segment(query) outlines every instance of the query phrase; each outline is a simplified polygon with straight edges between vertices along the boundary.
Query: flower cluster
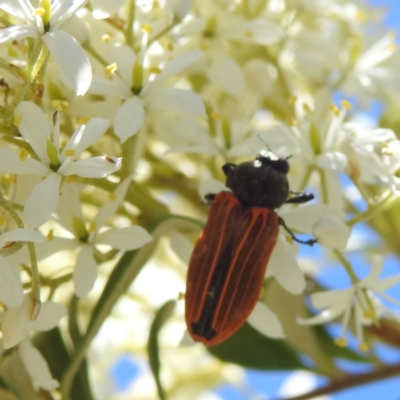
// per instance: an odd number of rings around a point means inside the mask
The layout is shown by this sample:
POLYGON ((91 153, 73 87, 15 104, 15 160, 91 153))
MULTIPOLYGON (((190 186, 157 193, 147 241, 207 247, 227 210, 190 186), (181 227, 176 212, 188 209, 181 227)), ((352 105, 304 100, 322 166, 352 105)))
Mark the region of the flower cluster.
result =
MULTIPOLYGON (((33 399, 37 387, 68 399, 75 388, 74 378, 90 345, 89 362, 97 392, 109 368, 101 354, 107 347, 116 356, 129 349, 140 359, 146 348, 160 356, 162 344, 169 350, 162 364, 168 372, 163 383, 173 398, 179 398, 180 385, 186 380, 185 398, 194 398, 207 386, 243 379, 241 371, 216 361, 199 345, 193 346, 185 333, 182 295, 185 291, 186 266, 208 210, 202 202, 206 194, 227 190, 220 165, 252 159, 266 148, 290 163, 288 178, 291 190, 313 192, 316 200, 305 205, 288 203, 276 212, 293 233, 316 238, 315 257, 299 255, 299 246, 282 226, 271 255, 260 299, 248 320, 250 326, 267 337, 285 340, 298 353, 306 354, 317 363, 329 355, 307 349, 295 336, 314 337, 313 325, 342 322, 339 336, 331 340, 344 347, 353 334, 368 363, 377 362, 368 352, 376 339, 385 340, 385 332, 372 336, 382 319, 390 318, 400 333, 400 316, 391 305, 400 306, 399 300, 386 293, 400 281, 400 274, 384 275, 388 254, 400 256, 399 237, 400 148, 397 111, 400 101, 400 61, 393 34, 370 29, 379 19, 374 9, 353 1, 219 0, 102 1, 98 0, 3 0, 0 4, 0 281, 2 369, 11 389, 27 379, 34 383, 23 396, 33 399), (320 283, 332 256, 338 261, 332 268, 346 272, 348 286, 320 283), (178 303, 155 347, 152 335, 172 299, 178 303), (59 356, 64 372, 58 375, 42 344, 58 332, 49 352, 59 356), (374 248, 358 231, 367 222, 381 238, 374 248), (369 275, 363 279, 353 255, 362 251, 369 275), (385 104, 388 111, 379 118, 366 112, 376 102, 385 104), (21 360, 25 370, 21 377, 12 376, 11 371, 21 360), (5 350, 16 347, 18 358, 5 350)), ((130 396, 155 396, 155 388, 147 383, 150 373, 144 370, 129 392, 130 396)), ((159 393, 160 374, 151 359, 159 393)), ((332 377, 337 372, 323 368, 318 371, 332 377)), ((112 397, 111 386, 103 389, 112 397)))

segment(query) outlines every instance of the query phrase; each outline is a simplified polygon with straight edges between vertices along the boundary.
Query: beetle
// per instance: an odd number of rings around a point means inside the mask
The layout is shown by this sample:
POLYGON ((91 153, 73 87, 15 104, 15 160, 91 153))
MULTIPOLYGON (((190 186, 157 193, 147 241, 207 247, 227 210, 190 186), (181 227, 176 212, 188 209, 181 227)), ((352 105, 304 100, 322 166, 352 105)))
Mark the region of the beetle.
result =
POLYGON ((273 158, 268 154, 258 156, 253 161, 239 164, 225 164, 222 168, 226 178, 226 186, 233 192, 223 191, 218 194, 207 194, 206 199, 211 203, 207 222, 194 248, 188 268, 185 301, 185 317, 188 331, 192 338, 207 345, 215 345, 221 343, 237 331, 245 322, 257 303, 262 287, 268 262, 277 240, 280 224, 284 227, 294 241, 312 246, 316 239, 300 240, 293 234, 274 210, 286 203, 303 203, 311 200, 315 197, 310 193, 290 191, 287 178, 289 167, 287 159, 273 158))

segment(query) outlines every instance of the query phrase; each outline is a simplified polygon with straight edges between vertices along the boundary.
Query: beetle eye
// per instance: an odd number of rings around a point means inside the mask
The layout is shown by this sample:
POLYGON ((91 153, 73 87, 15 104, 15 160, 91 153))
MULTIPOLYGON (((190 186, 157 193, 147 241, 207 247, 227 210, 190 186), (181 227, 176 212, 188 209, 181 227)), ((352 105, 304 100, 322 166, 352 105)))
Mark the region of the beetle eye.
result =
POLYGON ((260 168, 262 166, 262 162, 260 160, 256 159, 255 161, 254 159, 253 166, 256 168, 260 168))

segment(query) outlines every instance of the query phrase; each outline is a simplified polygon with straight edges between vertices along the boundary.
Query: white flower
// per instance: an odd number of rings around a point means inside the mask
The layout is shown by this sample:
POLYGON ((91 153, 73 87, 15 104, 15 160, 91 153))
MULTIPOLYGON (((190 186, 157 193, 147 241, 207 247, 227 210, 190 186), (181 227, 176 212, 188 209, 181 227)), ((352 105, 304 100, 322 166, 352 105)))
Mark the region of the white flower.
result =
POLYGON ((128 227, 104 229, 105 222, 109 217, 113 216, 125 197, 131 178, 128 178, 120 184, 113 194, 111 199, 102 206, 91 223, 92 229, 86 230, 85 219, 81 211, 78 195, 80 195, 73 184, 66 185, 57 210, 58 222, 74 236, 74 239, 60 238, 55 237, 45 245, 51 248, 53 252, 57 252, 69 249, 80 249, 77 255, 73 276, 73 279, 76 295, 84 300, 93 287, 97 276, 97 270, 98 266, 94 257, 94 253, 99 245, 108 245, 114 249, 123 250, 134 250, 141 247, 150 242, 152 238, 146 230, 138 225, 132 225, 128 227))
POLYGON ((317 238, 318 244, 328 248, 335 249, 342 249, 346 247, 348 238, 349 238, 351 231, 350 229, 342 220, 335 216, 331 215, 324 215, 313 225, 312 234, 316 240, 317 238))
POLYGON ((262 302, 257 302, 257 303, 251 314, 248 317, 247 321, 251 326, 264 335, 271 338, 280 339, 285 338, 285 334, 281 323, 279 319, 273 311, 262 302))
MULTIPOLYGON (((304 276, 298 264, 296 256, 297 254, 297 246, 287 241, 286 238, 288 234, 282 226, 280 229, 280 235, 274 248, 269 261, 267 270, 266 277, 274 276, 284 289, 293 294, 300 294, 304 291, 306 284, 304 276)), ((296 207, 292 207, 284 206, 276 211, 284 221, 287 227, 295 232, 311 232, 314 225, 322 218, 327 215, 338 218, 343 218, 342 213, 335 208, 327 205, 309 204, 296 207)))
POLYGON ((34 8, 29 0, 3 0, 0 5, 0 8, 12 15, 23 20, 24 24, 13 26, 0 30, 0 43, 15 40, 21 40, 27 37, 40 37, 43 41, 62 72, 65 83, 75 91, 77 95, 84 95, 90 85, 92 77, 92 72, 90 63, 83 49, 73 37, 61 29, 59 29, 61 24, 69 18, 74 15, 77 10, 85 5, 88 0, 55 0, 51 1, 51 13, 49 21, 43 21, 42 16, 47 10, 34 8))
POLYGON ((321 313, 307 319, 298 318, 298 322, 305 325, 320 324, 330 322, 342 315, 342 327, 340 337, 337 341, 338 344, 345 344, 343 336, 349 325, 350 317, 354 317, 356 335, 361 346, 365 346, 363 331, 363 326, 376 323, 378 318, 382 315, 387 314, 398 320, 400 319, 387 307, 378 299, 377 295, 387 301, 391 302, 400 306, 399 301, 386 295, 385 291, 391 287, 400 283, 400 275, 379 279, 383 266, 383 261, 380 257, 376 257, 372 263, 370 274, 347 289, 331 290, 315 293, 310 296, 312 304, 315 308, 324 309, 321 313))
POLYGON ((41 387, 46 390, 53 390, 59 386, 59 382, 53 378, 49 369, 47 362, 39 351, 32 344, 29 338, 26 338, 20 342, 19 346, 19 350, 21 358, 26 370, 33 380, 35 382, 41 387))
POLYGON ((137 66, 138 58, 130 47, 123 45, 115 47, 110 44, 108 51, 110 61, 116 65, 117 69, 116 73, 109 79, 95 75, 89 93, 117 96, 125 100, 117 112, 114 121, 114 129, 116 134, 122 142, 138 132, 146 120, 156 123, 158 114, 179 115, 205 116, 204 106, 200 98, 194 92, 173 87, 165 87, 165 83, 168 78, 182 71, 201 57, 202 53, 198 50, 183 53, 168 61, 161 67, 160 71, 154 72, 149 71, 147 79, 143 82, 135 82, 134 70, 137 66), (139 85, 135 94, 134 90, 135 86, 139 85))
MULTIPOLYGON (((7 259, 0 254, 0 301, 8 307, 16 307, 21 304, 23 297, 23 290, 19 275, 14 267, 9 263, 7 259)), ((10 249, 14 243, 21 242, 39 242, 44 240, 44 238, 41 234, 30 229, 24 229, 18 228, 0 235, 0 249, 10 249)))
POLYGON ((53 379, 50 372, 46 361, 37 349, 33 347, 28 336, 33 331, 46 331, 52 329, 58 325, 60 320, 67 312, 66 308, 60 304, 50 301, 45 302, 41 304, 34 300, 26 293, 20 306, 7 308, 2 319, 2 340, 4 349, 8 349, 18 344, 21 357, 25 367, 28 373, 37 384, 48 391, 58 387, 58 381, 53 379))
POLYGON ((2 322, 2 328, 3 347, 6 349, 10 348, 16 345, 29 335, 30 331, 47 331, 57 326, 60 320, 66 313, 65 307, 60 304, 50 301, 45 302, 41 304, 34 300, 26 293, 22 302, 19 306, 7 308, 4 314, 2 322), (38 310, 40 311, 36 318, 36 315, 38 310))
POLYGON ((35 228, 46 222, 54 211, 57 205, 63 176, 77 175, 87 178, 101 178, 109 175, 119 169, 121 164, 121 159, 102 156, 79 160, 78 158, 84 150, 95 142, 105 131, 109 125, 109 121, 98 118, 91 119, 86 125, 80 126, 73 134, 63 149, 60 149, 59 119, 57 119, 52 133, 45 115, 39 107, 29 102, 21 102, 16 109, 16 115, 20 115, 22 118, 18 127, 22 136, 30 145, 39 159, 19 157, 15 151, 4 147, 0 148, 0 171, 13 174, 24 174, 45 177, 43 181, 35 185, 24 206, 23 218, 28 227, 35 228))
POLYGON ((358 93, 362 99, 368 95, 376 97, 382 91, 397 95, 400 90, 400 79, 397 73, 397 69, 399 66, 399 61, 397 52, 396 37, 391 32, 378 40, 363 52, 355 61, 350 70, 347 74, 347 78, 343 85, 343 90, 350 93, 354 96, 354 93, 358 93), (390 64, 391 60, 393 65, 390 64))
POLYGON ((198 16, 187 18, 175 31, 185 39, 184 47, 193 49, 200 48, 205 49, 203 62, 198 64, 199 71, 207 74, 209 78, 228 94, 238 98, 243 95, 245 87, 244 76, 240 65, 231 54, 226 51, 226 43, 257 44, 264 46, 274 44, 280 41, 283 36, 283 31, 280 26, 268 18, 250 19, 246 18, 239 13, 234 12, 234 4, 227 9, 218 6, 214 1, 203 1, 198 4, 198 16))
POLYGON ((396 193, 400 193, 400 179, 395 175, 400 166, 400 143, 394 131, 380 128, 374 129, 367 129, 355 123, 347 123, 344 128, 346 135, 342 145, 343 152, 347 157, 349 161, 349 169, 353 177, 358 178, 369 184, 375 184, 378 182, 382 182, 386 184, 390 190, 396 193))

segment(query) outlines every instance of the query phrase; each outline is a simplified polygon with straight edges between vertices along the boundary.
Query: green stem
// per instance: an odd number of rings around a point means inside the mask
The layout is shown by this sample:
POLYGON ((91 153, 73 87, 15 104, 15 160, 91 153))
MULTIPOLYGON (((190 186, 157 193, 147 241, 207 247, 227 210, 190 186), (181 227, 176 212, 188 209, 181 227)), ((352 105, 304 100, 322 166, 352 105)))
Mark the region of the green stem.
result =
POLYGON ((323 170, 319 168, 318 170, 320 175, 320 183, 322 202, 325 204, 329 203, 328 202, 328 194, 326 178, 325 174, 323 170))
POLYGON ((23 78, 21 79, 26 80, 26 75, 24 70, 0 58, 0 68, 8 72, 14 76, 18 78, 23 78))
POLYGON ((100 54, 92 47, 90 43, 86 42, 88 43, 85 43, 84 48, 87 52, 101 64, 104 66, 108 66, 108 62, 103 58, 101 54, 100 54))
POLYGON ((135 170, 140 159, 141 160, 145 151, 147 138, 147 130, 142 127, 137 134, 130 138, 123 144, 122 149, 122 153, 123 163, 120 171, 120 175, 122 179, 132 174, 135 170))
POLYGON ((303 400, 314 399, 318 397, 338 392, 343 390, 373 382, 377 382, 392 377, 399 376, 400 372, 400 364, 393 364, 395 365, 390 365, 374 370, 374 371, 361 374, 348 374, 341 378, 330 381, 327 385, 304 394, 292 397, 281 398, 280 400, 303 400))
POLYGON ((134 31, 133 29, 135 17, 135 0, 130 0, 128 7, 128 14, 127 25, 125 35, 126 40, 126 44, 132 48, 134 48, 134 31))
POLYGON ((332 251, 345 268, 353 284, 357 283, 359 280, 357 276, 355 274, 349 261, 347 260, 346 259, 340 251, 335 249, 335 250, 332 251))
POLYGON ((383 200, 374 204, 370 205, 370 207, 365 211, 356 215, 356 216, 351 219, 347 221, 347 224, 350 228, 359 222, 364 221, 364 222, 374 218, 375 217, 379 214, 383 212, 386 207, 395 199, 393 193, 389 193, 383 200))
POLYGON ((158 33, 155 35, 148 41, 147 46, 148 47, 154 42, 158 40, 171 31, 180 21, 174 21, 172 24, 167 26, 158 33))
POLYGON ((306 171, 299 187, 297 190, 302 191, 305 189, 308 183, 313 172, 314 168, 310 166, 311 167, 308 167, 306 171))
POLYGON ((37 38, 29 58, 28 63, 27 74, 30 79, 30 81, 33 81, 43 64, 46 59, 47 54, 44 54, 43 49, 46 49, 43 42, 40 38, 37 38))
POLYGON ((37 262, 36 251, 33 243, 28 241, 27 245, 31 264, 31 269, 32 273, 31 278, 32 286, 30 294, 30 297, 36 300, 40 301, 40 276, 37 262))

